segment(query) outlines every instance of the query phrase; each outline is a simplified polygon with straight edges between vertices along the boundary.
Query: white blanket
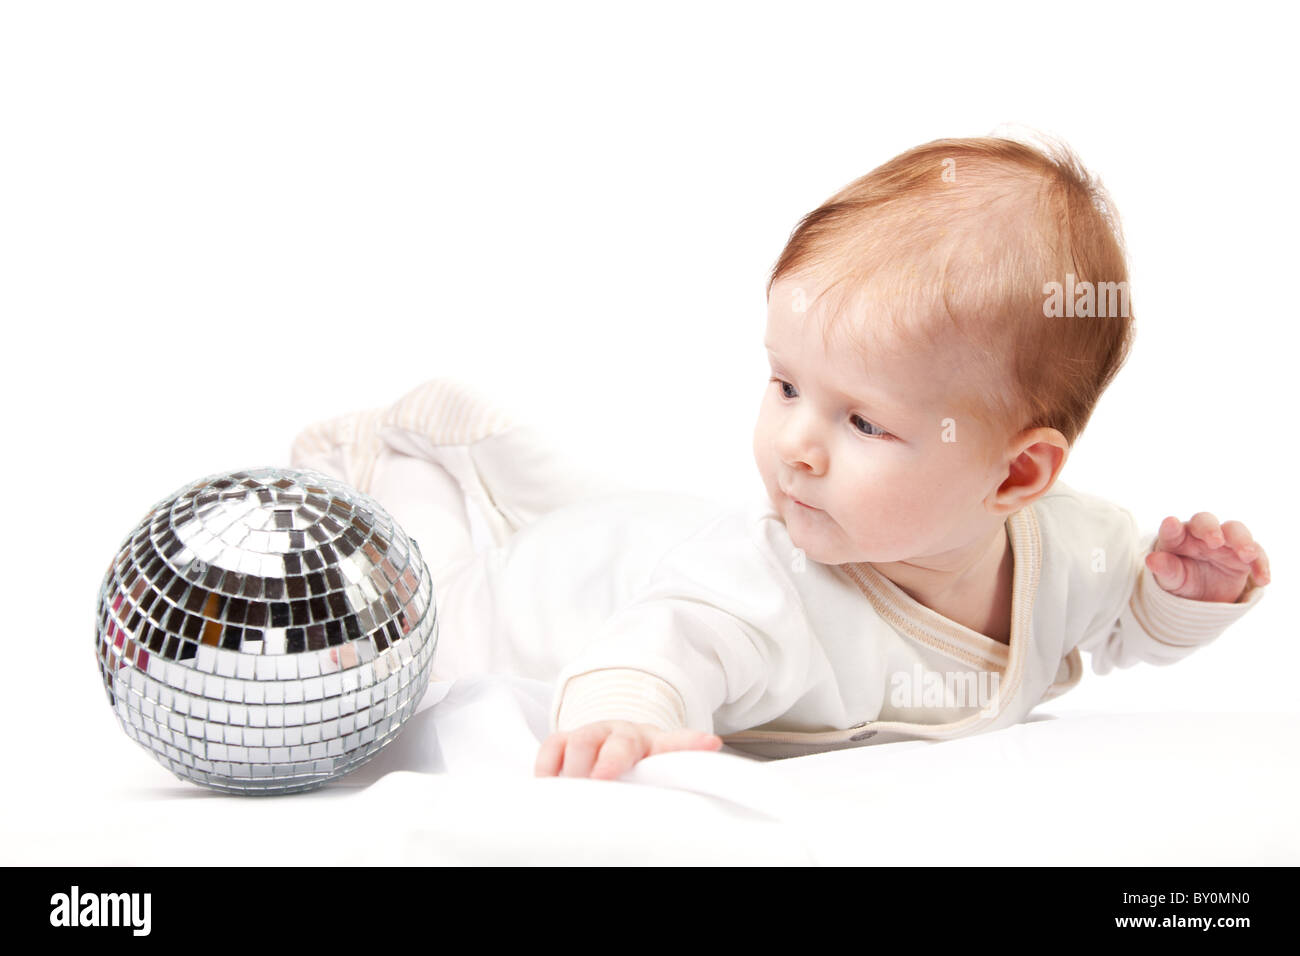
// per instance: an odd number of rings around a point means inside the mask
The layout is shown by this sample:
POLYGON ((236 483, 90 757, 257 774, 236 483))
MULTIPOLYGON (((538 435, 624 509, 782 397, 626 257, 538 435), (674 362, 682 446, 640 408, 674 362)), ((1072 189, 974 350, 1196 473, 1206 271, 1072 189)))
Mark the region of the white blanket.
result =
POLYGON ((1002 731, 938 744, 916 741, 769 762, 727 751, 671 753, 645 759, 618 781, 533 777, 531 768, 544 733, 549 684, 493 675, 435 684, 397 741, 353 774, 316 792, 278 797, 220 796, 173 777, 105 720, 77 761, 50 761, 39 779, 42 800, 33 802, 29 781, 7 787, 3 863, 80 865, 449 864, 1136 864, 1169 865, 1288 864, 1300 863, 1300 829, 1295 816, 1298 715, 1104 714, 1058 709, 1002 731))

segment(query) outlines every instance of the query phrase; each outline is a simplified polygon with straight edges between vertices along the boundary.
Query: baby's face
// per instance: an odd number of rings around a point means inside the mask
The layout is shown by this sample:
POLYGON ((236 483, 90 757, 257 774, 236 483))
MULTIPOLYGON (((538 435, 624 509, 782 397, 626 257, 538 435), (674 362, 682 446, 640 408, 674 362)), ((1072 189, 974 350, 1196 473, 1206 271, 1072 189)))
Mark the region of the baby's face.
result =
MULTIPOLYGON (((989 533, 1006 518, 986 510, 983 503, 1006 476, 1006 461, 996 453, 1007 436, 996 436, 959 410, 956 386, 969 385, 969 370, 963 376, 960 341, 873 353, 866 364, 855 349, 828 353, 823 343, 820 307, 798 312, 797 285, 785 280, 772 285, 765 340, 771 369, 754 434, 754 455, 773 507, 784 520, 792 541, 811 560, 826 564, 857 562, 883 563, 941 556, 989 533)), ((815 289, 804 287, 803 301, 812 302, 815 289)))

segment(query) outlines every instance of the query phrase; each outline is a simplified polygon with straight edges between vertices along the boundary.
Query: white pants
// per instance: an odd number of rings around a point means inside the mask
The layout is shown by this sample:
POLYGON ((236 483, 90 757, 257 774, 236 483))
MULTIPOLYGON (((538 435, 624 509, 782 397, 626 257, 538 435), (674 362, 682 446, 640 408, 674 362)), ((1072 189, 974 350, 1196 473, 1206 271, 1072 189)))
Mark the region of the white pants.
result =
MULTIPOLYGON (((435 602, 454 600, 458 591, 472 591, 476 564, 525 525, 558 506, 625 487, 560 455, 537 426, 517 422, 463 383, 441 377, 420 386, 386 409, 358 412, 308 427, 292 444, 291 466, 325 472, 374 497, 418 545, 433 580, 435 602)), ((440 636, 433 663, 433 680, 444 680, 495 669, 492 649, 475 642, 472 635, 458 633, 454 642, 440 636)))

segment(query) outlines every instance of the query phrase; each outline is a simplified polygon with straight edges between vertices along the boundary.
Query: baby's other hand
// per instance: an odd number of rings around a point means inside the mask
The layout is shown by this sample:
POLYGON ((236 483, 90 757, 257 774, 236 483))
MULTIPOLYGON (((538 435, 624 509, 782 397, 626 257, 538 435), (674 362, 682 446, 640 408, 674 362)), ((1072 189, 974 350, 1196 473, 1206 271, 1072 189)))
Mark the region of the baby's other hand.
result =
POLYGON ((1228 521, 1221 525, 1211 513, 1199 512, 1186 524, 1172 516, 1165 518, 1159 529, 1155 546, 1145 559, 1157 582, 1164 590, 1177 596, 1209 602, 1235 603, 1241 599, 1246 582, 1252 577, 1256 586, 1266 585, 1271 578, 1267 556, 1242 522, 1228 521))
POLYGON ((590 777, 594 779, 615 779, 639 761, 646 756, 678 750, 719 750, 723 741, 716 735, 690 730, 665 731, 650 724, 614 720, 591 723, 570 731, 552 733, 543 743, 535 763, 535 776, 590 777))

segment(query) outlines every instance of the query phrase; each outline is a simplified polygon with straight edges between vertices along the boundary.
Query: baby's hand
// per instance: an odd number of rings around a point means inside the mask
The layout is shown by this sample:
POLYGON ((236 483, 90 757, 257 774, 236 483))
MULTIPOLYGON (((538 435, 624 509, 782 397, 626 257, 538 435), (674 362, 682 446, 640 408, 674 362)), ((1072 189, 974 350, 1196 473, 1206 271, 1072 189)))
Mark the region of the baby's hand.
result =
POLYGON ((1221 525, 1209 512, 1199 512, 1186 524, 1172 516, 1165 518, 1160 527, 1155 546, 1145 559, 1158 584, 1166 591, 1181 597, 1210 602, 1234 603, 1240 600, 1247 580, 1253 576, 1256 586, 1266 585, 1271 579, 1267 557, 1242 522, 1229 521, 1221 525))
POLYGON ((649 724, 614 720, 588 724, 571 731, 552 733, 542 744, 535 766, 535 776, 590 777, 594 779, 614 779, 629 769, 639 760, 649 755, 688 749, 717 750, 723 743, 719 736, 691 730, 666 731, 649 724))

